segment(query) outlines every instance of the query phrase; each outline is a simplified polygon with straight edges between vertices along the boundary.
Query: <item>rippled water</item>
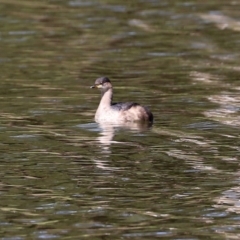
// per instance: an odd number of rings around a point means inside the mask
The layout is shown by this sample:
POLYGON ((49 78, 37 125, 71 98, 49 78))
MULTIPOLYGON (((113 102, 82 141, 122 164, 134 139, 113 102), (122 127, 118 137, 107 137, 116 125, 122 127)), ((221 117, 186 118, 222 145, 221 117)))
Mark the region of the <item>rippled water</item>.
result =
POLYGON ((1 165, 0 198, 0 239, 7 239, 171 239, 240 239, 239 221, 240 217, 239 154, 240 63, 239 48, 240 26, 238 1, 148 1, 85 1, 81 0, 69 1, 31 1, 1 0, 0 61, 1 80, 0 97, 1 165), (100 76, 108 76, 114 84, 114 101, 135 101, 150 107, 155 117, 154 125, 149 128, 137 125, 127 124, 120 126, 106 124, 98 125, 93 120, 100 96, 98 92, 88 88, 100 76))

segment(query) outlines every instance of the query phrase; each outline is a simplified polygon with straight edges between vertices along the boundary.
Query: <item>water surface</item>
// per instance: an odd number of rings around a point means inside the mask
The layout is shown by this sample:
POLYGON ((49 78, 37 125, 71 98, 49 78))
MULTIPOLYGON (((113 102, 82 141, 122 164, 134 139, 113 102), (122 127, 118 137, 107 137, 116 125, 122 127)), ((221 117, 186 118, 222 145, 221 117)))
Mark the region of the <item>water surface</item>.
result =
POLYGON ((239 66, 240 62, 239 49, 240 26, 238 2, 216 0, 209 2, 197 1, 146 1, 124 2, 116 0, 88 1, 79 0, 71 1, 31 1, 1 0, 0 31, 1 52, 0 61, 1 80, 0 97, 1 165, 0 200, 0 239, 187 239, 239 239, 239 223, 239 128, 240 124, 239 111, 239 66), (94 123, 94 114, 100 98, 99 93, 89 88, 98 76, 108 76, 114 84, 114 101, 133 101, 149 106, 155 117, 154 125, 149 128, 128 124, 121 126, 94 123))

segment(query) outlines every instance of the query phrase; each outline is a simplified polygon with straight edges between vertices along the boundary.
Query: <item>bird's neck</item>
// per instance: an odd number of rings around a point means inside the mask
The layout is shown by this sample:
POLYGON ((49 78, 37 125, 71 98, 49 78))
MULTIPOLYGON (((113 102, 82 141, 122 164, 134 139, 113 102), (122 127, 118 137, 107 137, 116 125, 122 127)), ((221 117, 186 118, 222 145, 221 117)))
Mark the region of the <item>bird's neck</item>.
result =
POLYGON ((112 98, 113 92, 112 88, 109 88, 106 92, 102 92, 102 95, 101 100, 99 106, 99 108, 103 108, 110 107, 112 102, 112 98))

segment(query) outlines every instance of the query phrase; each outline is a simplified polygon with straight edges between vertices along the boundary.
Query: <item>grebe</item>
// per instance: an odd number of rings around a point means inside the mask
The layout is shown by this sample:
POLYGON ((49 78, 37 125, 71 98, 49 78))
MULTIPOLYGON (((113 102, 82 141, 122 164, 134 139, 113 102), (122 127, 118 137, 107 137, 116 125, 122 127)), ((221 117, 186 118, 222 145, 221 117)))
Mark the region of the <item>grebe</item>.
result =
POLYGON ((95 80, 95 84, 89 88, 99 88, 101 91, 101 99, 97 110, 95 116, 95 122, 109 122, 113 123, 132 122, 144 122, 153 123, 153 115, 147 107, 139 105, 139 104, 131 102, 121 103, 112 103, 113 89, 112 85, 110 81, 107 77, 101 77, 95 80))

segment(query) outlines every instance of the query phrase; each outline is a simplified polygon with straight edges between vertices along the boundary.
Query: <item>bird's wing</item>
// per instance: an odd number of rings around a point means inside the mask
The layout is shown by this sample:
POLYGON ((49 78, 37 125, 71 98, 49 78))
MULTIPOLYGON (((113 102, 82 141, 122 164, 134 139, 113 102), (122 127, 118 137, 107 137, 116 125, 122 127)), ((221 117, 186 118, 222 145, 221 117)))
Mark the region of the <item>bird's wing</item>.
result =
POLYGON ((127 102, 125 103, 114 103, 110 106, 113 106, 111 107, 119 111, 125 111, 129 109, 134 106, 138 106, 140 104, 132 102, 127 102))

